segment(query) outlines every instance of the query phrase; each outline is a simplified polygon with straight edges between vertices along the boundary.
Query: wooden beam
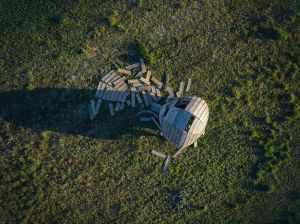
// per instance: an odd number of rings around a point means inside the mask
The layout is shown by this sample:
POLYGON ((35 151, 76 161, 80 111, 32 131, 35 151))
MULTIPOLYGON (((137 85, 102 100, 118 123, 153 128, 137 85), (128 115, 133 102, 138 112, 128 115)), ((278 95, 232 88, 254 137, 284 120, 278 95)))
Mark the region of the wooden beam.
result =
POLYGON ((145 73, 146 72, 146 68, 145 63, 143 58, 140 58, 140 63, 142 71, 142 73, 145 73))
POLYGON ((192 81, 189 77, 187 86, 186 91, 187 92, 189 92, 191 88, 192 82, 192 81))
POLYGON ((155 150, 152 150, 151 153, 161 158, 165 159, 166 157, 166 155, 159 152, 155 150))
POLYGON ((118 68, 118 70, 117 71, 122 74, 129 75, 131 75, 132 74, 130 70, 129 70, 118 68))
POLYGON ((163 170, 163 172, 166 172, 168 168, 171 158, 168 154, 163 170))
POLYGON ((134 63, 136 64, 132 64, 125 67, 126 70, 132 70, 140 66, 140 63, 134 63))
POLYGON ((113 104, 109 103, 109 108, 111 116, 114 116, 114 109, 113 104))

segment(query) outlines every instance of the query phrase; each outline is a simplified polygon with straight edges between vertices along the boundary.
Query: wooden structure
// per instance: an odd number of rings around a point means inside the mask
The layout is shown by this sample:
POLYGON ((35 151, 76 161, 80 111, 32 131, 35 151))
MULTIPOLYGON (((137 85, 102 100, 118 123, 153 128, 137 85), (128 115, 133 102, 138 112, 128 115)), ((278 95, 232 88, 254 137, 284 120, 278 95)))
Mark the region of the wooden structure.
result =
POLYGON ((185 148, 195 143, 199 137, 205 133, 205 129, 209 116, 209 111, 207 103, 199 97, 183 96, 185 97, 176 98, 163 105, 159 113, 159 120, 163 136, 168 140, 174 144, 179 150, 173 157, 175 158, 185 148))
POLYGON ((170 163, 171 159, 177 157, 184 149, 193 144, 196 148, 198 138, 204 134, 206 125, 209 117, 209 113, 208 106, 204 100, 199 97, 184 96, 184 91, 189 92, 192 84, 192 80, 188 78, 187 87, 185 82, 181 82, 177 93, 172 88, 168 86, 168 76, 166 73, 166 81, 163 83, 157 79, 152 75, 151 71, 147 70, 144 60, 140 58, 140 62, 125 67, 125 69, 119 68, 116 70, 112 70, 102 77, 98 84, 95 96, 90 102, 88 107, 91 120, 95 118, 103 104, 108 101, 109 111, 112 117, 118 112, 123 111, 126 107, 139 108, 140 112, 137 114, 141 122, 149 122, 153 121, 160 131, 162 135, 179 149, 173 156, 164 154, 152 149, 153 154, 161 158, 166 159, 163 170, 166 171, 170 163), (162 102, 162 93, 167 93, 164 104, 162 102))

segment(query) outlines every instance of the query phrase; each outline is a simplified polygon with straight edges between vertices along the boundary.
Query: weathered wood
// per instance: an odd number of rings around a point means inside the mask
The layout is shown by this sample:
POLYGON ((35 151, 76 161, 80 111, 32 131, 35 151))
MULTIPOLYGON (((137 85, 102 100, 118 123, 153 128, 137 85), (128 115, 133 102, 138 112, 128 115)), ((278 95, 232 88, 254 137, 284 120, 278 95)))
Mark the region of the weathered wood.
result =
POLYGON ((168 168, 171 158, 168 154, 163 170, 163 172, 166 172, 168 168))
POLYGON ((151 81, 160 89, 162 88, 163 84, 164 83, 162 83, 154 77, 151 77, 151 81))
POLYGON ((150 86, 150 81, 143 77, 141 77, 140 80, 142 82, 149 86, 150 86))
POLYGON ((146 68, 145 63, 143 58, 140 58, 140 63, 142 71, 142 73, 145 73, 146 72, 146 68))
POLYGON ((138 72, 135 76, 135 78, 141 77, 142 75, 142 71, 138 72))
POLYGON ((116 71, 112 70, 111 71, 107 73, 104 77, 102 77, 101 81, 105 82, 107 79, 108 78, 112 75, 110 74, 112 74, 116 71))
POLYGON ((180 84, 180 88, 178 92, 177 93, 177 97, 181 97, 183 95, 185 84, 185 82, 181 82, 180 84))
POLYGON ((127 100, 126 103, 129 107, 131 105, 131 101, 129 100, 127 100))
POLYGON ((134 63, 136 64, 132 64, 125 67, 126 70, 132 70, 139 67, 140 65, 140 63, 134 63))
POLYGON ((89 117, 91 121, 94 117, 94 115, 93 115, 90 103, 88 105, 89 117))
POLYGON ((114 81, 113 84, 115 86, 116 86, 120 83, 123 83, 125 79, 125 77, 120 77, 120 78, 114 81))
POLYGON ((150 86, 140 86, 142 87, 138 87, 137 90, 140 91, 148 91, 152 89, 152 87, 150 86))
POLYGON ((125 92, 121 101, 124 102, 125 102, 127 98, 131 93, 129 92, 125 92))
POLYGON ((115 110, 116 112, 120 110, 121 103, 118 102, 116 105, 115 110))
POLYGON ((151 110, 157 113, 159 113, 160 109, 161 109, 161 105, 157 103, 153 103, 151 106, 151 110))
POLYGON ((109 108, 111 116, 114 116, 115 112, 114 114, 114 109, 113 104, 109 103, 109 108))
POLYGON ((105 81, 106 83, 110 83, 118 74, 115 72, 111 74, 105 81))
POLYGON ((157 97, 159 101, 161 98, 161 93, 159 89, 156 89, 157 97))
POLYGON ((143 102, 141 98, 139 93, 134 94, 136 95, 137 100, 139 104, 142 104, 143 102))
POLYGON ((129 70, 118 68, 118 70, 117 71, 122 74, 129 75, 131 75, 132 74, 130 70, 129 70))
POLYGON ((121 103, 120 110, 124 110, 125 106, 125 103, 121 103))
POLYGON ((98 81, 100 82, 98 83, 95 95, 95 98, 98 98, 100 94, 100 93, 103 83, 102 81, 98 81))
POLYGON ((189 92, 191 88, 192 84, 192 78, 191 80, 189 77, 188 82, 186 89, 186 92, 189 92))
POLYGON ((138 89, 139 88, 144 87, 144 83, 143 85, 140 81, 139 83, 132 84, 132 86, 138 89))
POLYGON ((149 104, 147 96, 145 91, 142 91, 142 95, 146 106, 149 106, 149 104))
POLYGON ((157 129, 158 127, 160 131, 161 130, 161 126, 160 125, 154 117, 152 116, 151 118, 153 122, 154 122, 157 127, 157 129))
POLYGON ((148 97, 148 102, 150 106, 153 104, 153 100, 151 96, 150 92, 146 91, 147 99, 148 97))
POLYGON ((157 94, 156 91, 156 87, 154 86, 150 86, 152 87, 151 90, 151 95, 154 101, 157 102, 158 100, 157 96, 155 95, 157 94))
POLYGON ((102 99, 98 99, 96 104, 96 108, 95 109, 97 115, 99 111, 102 103, 102 99))
POLYGON ((132 87, 129 89, 133 92, 136 92, 137 90, 137 88, 133 87, 132 87))
POLYGON ((146 81, 147 79, 150 83, 151 71, 147 71, 146 76, 146 81))
POLYGON ((98 113, 96 113, 95 101, 94 100, 90 100, 91 107, 92 113, 94 116, 98 113))
POLYGON ((194 143, 194 148, 198 147, 198 142, 196 140, 194 143))
POLYGON ((132 108, 135 108, 135 97, 136 99, 135 94, 133 91, 131 94, 131 104, 132 108))
POLYGON ((152 121, 151 117, 139 117, 139 120, 142 122, 148 122, 152 121))
POLYGON ((135 84, 140 82, 140 80, 138 79, 132 79, 128 80, 128 83, 131 84, 135 84))
POLYGON ((161 158, 165 159, 166 157, 166 155, 159 152, 155 150, 152 150, 151 153, 161 158))

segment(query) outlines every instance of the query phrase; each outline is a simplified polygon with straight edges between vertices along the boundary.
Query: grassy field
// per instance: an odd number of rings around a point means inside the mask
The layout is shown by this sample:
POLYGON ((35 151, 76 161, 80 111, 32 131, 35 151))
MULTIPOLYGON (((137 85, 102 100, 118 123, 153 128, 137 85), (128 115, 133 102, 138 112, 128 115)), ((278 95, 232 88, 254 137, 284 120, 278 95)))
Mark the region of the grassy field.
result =
POLYGON ((58 1, 0 0, 0 211, 0 223, 300 223, 300 73, 300 3, 296 0, 268 0, 172 1, 146 0, 126 1, 94 0, 58 1), (172 163, 167 173, 161 173, 164 161, 150 154, 152 149, 174 154, 175 148, 163 139, 153 124, 141 124, 136 117, 136 110, 130 109, 111 118, 106 107, 93 122, 88 119, 87 105, 100 78, 110 70, 138 61, 139 57, 144 57, 155 77, 161 78, 167 73, 170 77, 170 85, 178 89, 180 82, 192 77, 193 85, 190 95, 197 95, 206 100, 210 109, 210 117, 205 135, 199 140, 198 148, 190 147, 172 163))

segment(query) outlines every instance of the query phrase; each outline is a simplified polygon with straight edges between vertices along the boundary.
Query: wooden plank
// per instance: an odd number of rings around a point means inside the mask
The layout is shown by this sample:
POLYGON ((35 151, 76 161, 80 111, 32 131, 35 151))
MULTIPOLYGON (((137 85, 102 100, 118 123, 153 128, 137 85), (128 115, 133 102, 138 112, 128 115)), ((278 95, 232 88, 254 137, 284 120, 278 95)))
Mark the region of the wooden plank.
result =
POLYGON ((138 72, 135 76, 135 78, 141 77, 142 75, 142 71, 138 72))
POLYGON ((197 108, 198 106, 201 102, 202 101, 196 100, 192 106, 189 110, 189 112, 194 114, 194 112, 197 108))
POLYGON ((156 89, 157 97, 159 101, 161 98, 161 93, 159 89, 156 89))
POLYGON ((120 79, 125 77, 122 77, 118 75, 117 75, 110 81, 113 85, 114 83, 114 82, 119 80, 120 79))
POLYGON ((146 72, 146 68, 145 63, 143 58, 140 58, 140 63, 142 71, 142 73, 145 73, 146 72))
POLYGON ((139 120, 142 122, 148 122, 152 121, 151 117, 139 117, 139 120))
POLYGON ((140 80, 142 82, 149 86, 150 86, 150 81, 143 77, 141 77, 140 80))
POLYGON ((113 104, 109 103, 109 108, 111 116, 114 116, 114 109, 113 104))
POLYGON ((91 105, 90 102, 88 105, 89 117, 91 121, 94 117, 94 116, 92 112, 91 105))
POLYGON ((130 70, 129 70, 118 68, 118 70, 117 71, 122 74, 129 75, 131 75, 132 74, 130 70))
POLYGON ((94 116, 98 113, 96 113, 95 101, 94 100, 90 100, 91 107, 92 113, 94 116))
POLYGON ((121 105, 122 104, 118 102, 116 105, 115 110, 116 112, 119 111, 121 105))
POLYGON ((155 86, 152 86, 151 93, 151 95, 154 101, 157 102, 158 100, 157 96, 156 95, 156 90, 155 86))
POLYGON ((125 106, 125 103, 121 103, 120 110, 124 110, 125 106))
POLYGON ((111 71, 107 73, 104 77, 102 77, 101 81, 105 82, 107 79, 108 78, 112 75, 110 74, 112 74, 116 71, 112 70, 111 71))
POLYGON ((125 78, 126 77, 120 77, 120 78, 114 81, 113 84, 115 86, 116 86, 120 83, 124 82, 125 78))
POLYGON ((159 113, 160 109, 161 109, 161 105, 157 103, 153 103, 151 106, 151 110, 157 113, 159 113))
POLYGON ((142 95, 145 102, 145 105, 148 106, 149 106, 149 104, 147 96, 145 91, 142 91, 142 95))
POLYGON ((137 88, 133 87, 132 87, 129 89, 133 92, 136 92, 137 90, 137 88))
POLYGON ((99 111, 102 103, 102 99, 98 99, 96 104, 96 108, 95 109, 97 115, 99 111))
POLYGON ((197 98, 197 96, 196 98, 195 96, 191 98, 188 104, 185 109, 185 110, 189 111, 189 110, 193 105, 197 98))
POLYGON ((202 105, 201 109, 199 109, 195 115, 196 116, 200 118, 203 114, 205 112, 208 110, 208 107, 204 100, 203 101, 203 107, 202 105))
POLYGON ((162 83, 154 77, 151 77, 151 81, 160 89, 162 88, 163 84, 164 83, 162 83))
POLYGON ((131 104, 132 108, 135 108, 135 97, 136 99, 135 94, 133 91, 131 94, 131 104))
POLYGON ((119 90, 125 91, 126 90, 127 92, 128 88, 128 87, 125 82, 124 82, 122 86, 121 86, 119 90))
POLYGON ((100 93, 103 83, 102 81, 98 81, 100 82, 98 83, 95 95, 95 98, 99 98, 97 97, 101 94, 100 93))
POLYGON ((171 159, 172 158, 168 155, 163 169, 163 172, 166 172, 170 163, 171 159))
POLYGON ((128 83, 131 84, 135 84, 140 82, 140 80, 138 79, 132 79, 128 80, 128 83))
POLYGON ((130 100, 126 100, 126 103, 129 107, 131 105, 131 101, 130 100))
POLYGON ((185 130, 182 134, 178 147, 181 148, 183 145, 187 135, 187 133, 185 130))
POLYGON ((150 84, 151 71, 147 71, 146 76, 146 80, 148 80, 150 84))
POLYGON ((121 101, 124 102, 125 102, 127 98, 131 93, 129 92, 125 92, 121 101))
POLYGON ((142 87, 138 87, 137 90, 140 91, 149 91, 153 88, 150 86, 140 86, 142 87))
POLYGON ((201 99, 201 101, 196 101, 198 102, 194 104, 194 105, 190 110, 190 112, 194 114, 195 116, 197 115, 199 111, 201 111, 205 104, 205 101, 201 99))
POLYGON ((132 85, 134 87, 138 89, 139 88, 144 86, 144 83, 143 85, 140 81, 139 83, 136 83, 132 85))
POLYGON ((126 70, 132 70, 139 67, 140 65, 140 63, 134 63, 136 64, 132 64, 125 67, 126 70))
POLYGON ((192 84, 192 81, 189 77, 188 82, 186 89, 186 92, 189 92, 191 88, 192 84))
POLYGON ((136 95, 137 100, 139 104, 142 104, 143 102, 141 98, 139 93, 138 92, 134 95, 136 95))
POLYGON ((153 103, 153 100, 151 96, 150 92, 146 91, 146 93, 150 107, 153 103))
POLYGON ((115 72, 111 74, 105 81, 107 83, 109 83, 117 76, 119 75, 115 72))
POLYGON ((160 125, 154 117, 152 116, 151 118, 152 120, 159 129, 160 130, 161 130, 161 126, 160 125))
POLYGON ((164 159, 165 157, 166 159, 166 155, 163 154, 155 150, 152 150, 151 153, 159 157, 164 159))
POLYGON ((177 93, 177 97, 181 97, 183 95, 185 84, 185 82, 181 82, 180 84, 180 88, 178 92, 177 93))

